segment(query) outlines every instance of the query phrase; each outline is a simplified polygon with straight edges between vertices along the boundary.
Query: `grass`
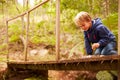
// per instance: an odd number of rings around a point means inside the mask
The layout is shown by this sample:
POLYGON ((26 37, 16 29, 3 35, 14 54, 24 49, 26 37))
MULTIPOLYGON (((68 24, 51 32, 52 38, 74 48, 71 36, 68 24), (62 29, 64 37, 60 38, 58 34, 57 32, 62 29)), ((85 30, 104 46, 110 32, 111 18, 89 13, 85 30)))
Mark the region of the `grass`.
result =
POLYGON ((4 62, 7 61, 6 55, 2 56, 4 55, 0 55, 0 62, 4 62))

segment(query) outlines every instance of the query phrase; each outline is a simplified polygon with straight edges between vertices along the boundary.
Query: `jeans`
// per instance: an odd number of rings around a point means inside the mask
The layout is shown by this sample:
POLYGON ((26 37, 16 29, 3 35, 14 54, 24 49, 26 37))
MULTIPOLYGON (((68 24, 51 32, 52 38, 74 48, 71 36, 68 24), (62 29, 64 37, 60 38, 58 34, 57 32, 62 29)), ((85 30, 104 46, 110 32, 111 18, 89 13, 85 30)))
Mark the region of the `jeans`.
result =
POLYGON ((117 45, 116 41, 112 41, 109 43, 104 47, 100 47, 95 50, 94 55, 117 55, 117 45))

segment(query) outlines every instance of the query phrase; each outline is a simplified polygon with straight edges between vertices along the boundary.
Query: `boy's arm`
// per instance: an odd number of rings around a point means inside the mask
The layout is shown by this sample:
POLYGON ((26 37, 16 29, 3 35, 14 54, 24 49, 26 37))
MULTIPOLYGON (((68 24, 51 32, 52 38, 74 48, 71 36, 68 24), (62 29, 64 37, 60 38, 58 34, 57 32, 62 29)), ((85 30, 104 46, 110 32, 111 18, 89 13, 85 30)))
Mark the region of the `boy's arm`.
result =
POLYGON ((108 29, 103 26, 101 26, 101 28, 100 26, 98 30, 98 34, 100 38, 101 39, 97 42, 101 45, 99 46, 106 46, 109 42, 109 35, 108 37, 109 32, 108 29))
POLYGON ((92 55, 92 51, 93 53, 91 46, 90 41, 89 41, 87 36, 85 32, 84 31, 84 36, 85 42, 84 40, 85 44, 86 51, 88 55, 92 55))

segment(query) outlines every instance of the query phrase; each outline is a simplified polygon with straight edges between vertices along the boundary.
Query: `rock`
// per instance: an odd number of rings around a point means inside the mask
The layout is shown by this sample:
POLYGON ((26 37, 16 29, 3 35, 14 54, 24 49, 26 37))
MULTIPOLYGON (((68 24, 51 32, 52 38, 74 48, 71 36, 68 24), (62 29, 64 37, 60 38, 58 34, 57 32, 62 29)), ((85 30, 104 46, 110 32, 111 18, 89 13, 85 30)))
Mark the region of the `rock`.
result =
POLYGON ((45 49, 41 49, 39 50, 35 49, 30 51, 30 56, 35 56, 35 55, 44 57, 45 55, 49 53, 49 50, 45 49))
POLYGON ((37 55, 38 51, 39 50, 34 49, 32 50, 30 50, 30 56, 34 56, 37 55))
POLYGON ((42 49, 38 51, 38 55, 43 57, 49 53, 49 50, 45 49, 42 49))
POLYGON ((76 52, 78 51, 74 52, 73 52, 69 54, 68 59, 74 59, 82 57, 84 55, 80 52, 76 52))

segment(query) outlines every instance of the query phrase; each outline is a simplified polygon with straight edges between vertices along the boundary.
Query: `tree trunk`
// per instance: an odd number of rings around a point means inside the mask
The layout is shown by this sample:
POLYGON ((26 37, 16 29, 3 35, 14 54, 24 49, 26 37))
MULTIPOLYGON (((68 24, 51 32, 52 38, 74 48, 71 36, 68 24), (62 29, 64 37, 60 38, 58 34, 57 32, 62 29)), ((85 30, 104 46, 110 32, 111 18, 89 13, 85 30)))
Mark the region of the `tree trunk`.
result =
POLYGON ((89 5, 90 9, 89 9, 92 14, 93 12, 93 0, 89 0, 89 5))
POLYGON ((105 19, 106 15, 106 0, 104 0, 102 6, 103 4, 103 11, 102 11, 105 19))
POLYGON ((109 0, 105 0, 106 6, 106 15, 110 14, 109 13, 109 0))
MULTIPOLYGON (((4 21, 4 3, 2 3, 2 10, 3 18, 2 23, 6 23, 4 21)), ((4 24, 1 26, 4 27, 4 24)))
POLYGON ((29 0, 26 0, 26 8, 28 11, 29 7, 29 0))
POLYGON ((17 5, 18 5, 18 2, 19 1, 15 0, 14 4, 15 3, 16 10, 17 8, 18 13, 20 13, 20 11, 17 5))

